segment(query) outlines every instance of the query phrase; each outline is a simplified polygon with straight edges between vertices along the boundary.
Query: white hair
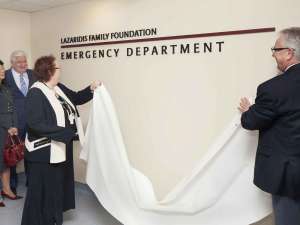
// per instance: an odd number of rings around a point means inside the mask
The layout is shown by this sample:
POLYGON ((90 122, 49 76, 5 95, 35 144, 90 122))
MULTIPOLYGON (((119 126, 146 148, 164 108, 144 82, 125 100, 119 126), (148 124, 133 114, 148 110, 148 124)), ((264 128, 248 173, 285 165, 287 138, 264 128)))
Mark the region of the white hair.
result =
POLYGON ((22 50, 15 50, 17 51, 13 51, 10 57, 11 62, 12 62, 16 61, 16 58, 19 57, 23 57, 27 58, 27 57, 26 53, 22 50))
POLYGON ((295 56, 297 60, 300 60, 300 27, 292 27, 280 31, 280 33, 283 37, 283 41, 287 48, 293 48, 295 52, 295 56))

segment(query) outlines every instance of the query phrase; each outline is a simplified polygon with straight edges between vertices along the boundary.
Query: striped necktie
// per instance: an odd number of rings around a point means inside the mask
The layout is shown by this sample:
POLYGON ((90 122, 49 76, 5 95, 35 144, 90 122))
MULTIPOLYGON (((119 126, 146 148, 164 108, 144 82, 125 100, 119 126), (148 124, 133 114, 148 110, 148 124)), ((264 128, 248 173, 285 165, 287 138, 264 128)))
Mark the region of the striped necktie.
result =
POLYGON ((20 89, 24 96, 28 95, 27 94, 28 89, 24 78, 24 74, 20 74, 20 89))

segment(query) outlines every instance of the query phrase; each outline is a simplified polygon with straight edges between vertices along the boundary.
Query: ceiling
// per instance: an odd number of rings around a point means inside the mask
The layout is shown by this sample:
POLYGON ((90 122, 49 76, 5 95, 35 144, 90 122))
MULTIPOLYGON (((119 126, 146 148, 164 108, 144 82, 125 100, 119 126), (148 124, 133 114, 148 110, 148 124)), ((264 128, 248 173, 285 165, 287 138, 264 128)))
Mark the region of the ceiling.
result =
POLYGON ((88 0, 0 0, 0 9, 7 9, 12 10, 25 12, 29 12, 29 13, 47 9, 60 6, 77 2, 83 2, 88 0))

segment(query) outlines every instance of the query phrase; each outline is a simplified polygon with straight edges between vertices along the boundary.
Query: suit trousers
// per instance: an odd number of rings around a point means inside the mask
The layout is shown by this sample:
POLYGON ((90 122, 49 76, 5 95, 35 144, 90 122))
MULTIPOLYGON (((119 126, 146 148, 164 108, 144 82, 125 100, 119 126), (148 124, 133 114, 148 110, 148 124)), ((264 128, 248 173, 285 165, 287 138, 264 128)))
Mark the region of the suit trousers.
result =
POLYGON ((12 167, 10 167, 10 186, 12 191, 16 194, 17 192, 18 180, 18 176, 16 170, 16 166, 12 167))
MULTIPOLYGON (((16 170, 16 166, 10 168, 10 186, 12 191, 16 194, 17 194, 18 180, 18 175, 16 170)), ((25 140, 25 129, 23 129, 19 128, 19 135, 20 139, 24 142, 25 140)), ((24 158, 25 175, 26 175, 27 164, 25 159, 24 158)), ((26 181, 26 187, 27 185, 27 179, 26 181)))
POLYGON ((294 198, 284 196, 272 195, 272 200, 274 213, 275 221, 275 225, 299 225, 300 223, 300 197, 294 198))

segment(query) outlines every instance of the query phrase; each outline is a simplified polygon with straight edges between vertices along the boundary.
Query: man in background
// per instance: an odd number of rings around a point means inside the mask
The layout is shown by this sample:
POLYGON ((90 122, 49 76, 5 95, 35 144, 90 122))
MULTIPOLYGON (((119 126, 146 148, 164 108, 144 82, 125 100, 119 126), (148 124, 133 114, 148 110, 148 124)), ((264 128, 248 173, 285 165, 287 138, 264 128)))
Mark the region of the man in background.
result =
POLYGON ((247 98, 242 98, 240 104, 239 108, 242 113, 241 122, 244 128, 250 130, 259 130, 259 135, 254 174, 254 184, 264 191, 272 194, 272 199, 276 225, 300 225, 300 26, 281 30, 273 48, 272 47, 273 56, 277 62, 277 66, 281 74, 259 85, 257 89, 257 96, 255 100, 255 104, 251 105, 247 98))
MULTIPOLYGON (((28 90, 35 81, 32 71, 28 69, 27 57, 25 52, 21 50, 13 51, 10 58, 11 65, 11 69, 5 71, 5 80, 6 84, 11 90, 13 96, 14 102, 14 106, 17 113, 18 121, 18 132, 20 137, 23 141, 25 140, 26 128, 25 123, 26 125, 25 110, 24 106, 25 104, 25 100, 28 90)), ((16 171, 16 167, 11 167, 11 188, 16 195, 17 191, 18 179, 16 171)), ((25 165, 25 171, 26 169, 26 162, 25 165)))

